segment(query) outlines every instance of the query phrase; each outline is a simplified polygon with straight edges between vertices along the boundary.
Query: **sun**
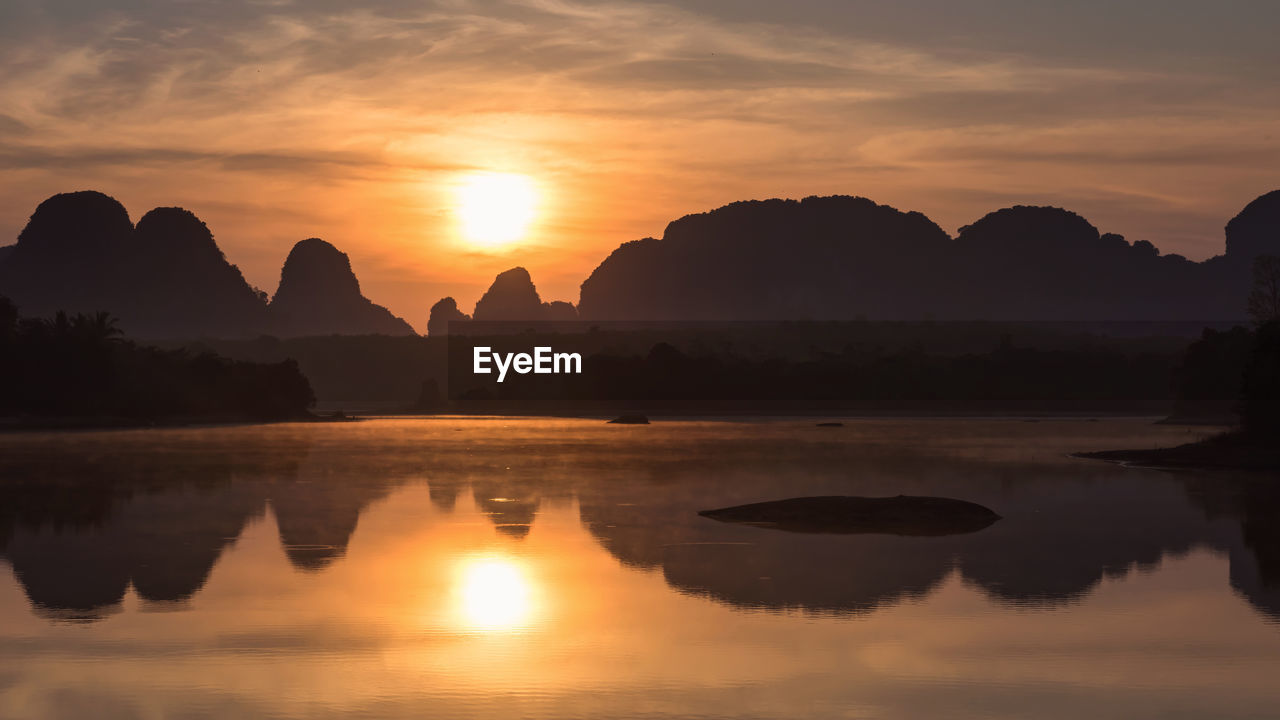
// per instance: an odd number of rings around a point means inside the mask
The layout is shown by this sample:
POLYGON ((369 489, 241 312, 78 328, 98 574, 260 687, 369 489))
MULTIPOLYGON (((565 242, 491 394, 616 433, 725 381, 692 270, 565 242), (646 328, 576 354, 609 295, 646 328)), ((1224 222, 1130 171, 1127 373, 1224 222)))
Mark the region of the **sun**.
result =
POLYGON ((533 181, 528 176, 517 174, 484 172, 465 175, 458 186, 456 211, 460 221, 463 235, 471 243, 488 246, 501 245, 518 240, 524 236, 535 214, 538 197, 533 181))
POLYGON ((527 624, 533 609, 532 586, 528 576, 521 564, 506 558, 498 557, 472 558, 461 566, 457 590, 462 618, 470 628, 493 631, 515 629, 527 624))

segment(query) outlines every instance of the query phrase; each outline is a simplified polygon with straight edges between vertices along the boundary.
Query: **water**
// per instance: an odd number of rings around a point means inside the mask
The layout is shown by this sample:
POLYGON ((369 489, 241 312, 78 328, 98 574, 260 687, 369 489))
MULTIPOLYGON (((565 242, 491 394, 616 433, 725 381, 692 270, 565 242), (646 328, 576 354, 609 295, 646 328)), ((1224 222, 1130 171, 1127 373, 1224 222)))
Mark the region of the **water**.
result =
POLYGON ((440 418, 374 420, 363 423, 2 435, 0 443, 0 718, 321 717, 1195 718, 1274 717, 1280 694, 1280 496, 1270 478, 1126 468, 1068 457, 1070 451, 1175 444, 1204 432, 1135 421, 855 420, 840 428, 817 428, 811 420, 662 423, 622 427, 587 420, 440 418), (701 509, 801 494, 939 494, 986 504, 1005 518, 978 533, 941 537, 807 535, 720 523, 695 515, 701 509))

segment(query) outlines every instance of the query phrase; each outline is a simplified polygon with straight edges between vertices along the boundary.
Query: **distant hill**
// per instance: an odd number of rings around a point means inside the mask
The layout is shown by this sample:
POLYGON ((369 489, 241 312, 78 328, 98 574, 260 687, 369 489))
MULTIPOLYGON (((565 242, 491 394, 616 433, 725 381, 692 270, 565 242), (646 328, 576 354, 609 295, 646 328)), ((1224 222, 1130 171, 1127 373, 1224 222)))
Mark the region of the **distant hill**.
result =
POLYGON ((572 303, 561 301, 543 302, 528 271, 522 267, 515 267, 496 276, 494 281, 476 304, 473 314, 469 316, 459 310, 453 297, 443 298, 432 306, 428 330, 431 335, 445 334, 448 322, 469 320, 486 321, 570 321, 578 319, 577 310, 572 303))
POLYGON ((226 260, 208 227, 189 211, 174 206, 150 210, 134 226, 125 208, 115 199, 94 190, 57 194, 38 205, 15 245, 0 248, 0 294, 11 298, 26 316, 47 317, 60 310, 76 313, 111 312, 131 338, 247 337, 262 334, 412 334, 411 326, 363 297, 346 256, 322 240, 308 240, 295 247, 281 280, 284 295, 268 307, 267 294, 250 286, 237 267, 226 260))
POLYGON ((473 313, 473 319, 487 321, 520 320, 537 319, 541 312, 542 302, 527 270, 522 267, 517 267, 499 274, 477 303, 473 313))
POLYGON ((435 336, 447 334, 448 324, 452 322, 469 320, 470 316, 462 312, 457 306, 456 300, 452 297, 444 297, 431 307, 428 322, 428 334, 435 336))
POLYGON ((1251 258, 1263 254, 1280 254, 1280 189, 1265 194, 1252 201, 1235 217, 1226 225, 1226 251, 1228 256, 1251 258))
POLYGON ((125 208, 112 198, 99 192, 86 191, 54 195, 39 205, 0 266, 0 294, 6 295, 19 305, 25 316, 47 316, 60 309, 70 312, 91 312, 103 309, 104 300, 114 307, 120 305, 126 288, 121 274, 129 260, 133 225, 125 208))
MULTIPOLYGON (((623 243, 581 285, 579 304, 543 301, 526 270, 520 266, 499 274, 469 316, 476 320, 912 320, 1234 321, 1244 318, 1253 258, 1261 254, 1280 254, 1280 190, 1256 198, 1226 225, 1225 253, 1200 263, 1160 252, 1152 243, 1100 232, 1084 218, 1061 208, 1019 206, 997 210, 962 228, 954 238, 921 213, 903 211, 862 198, 844 196, 740 202, 671 222, 662 237, 623 243)), ((317 237, 297 243, 287 258, 274 299, 249 285, 236 266, 225 259, 208 227, 187 209, 158 207, 133 224, 122 204, 98 191, 57 194, 39 204, 15 245, 0 247, 0 293, 14 299, 25 315, 47 317, 57 310, 114 313, 130 336, 144 338, 252 337, 257 335, 412 334, 410 324, 363 296, 347 255, 317 237)), ((468 317, 447 299, 433 307, 429 330, 468 317)))
POLYGON ((134 337, 253 334, 267 328, 266 302, 247 283, 237 268, 226 261, 206 226, 195 215, 178 208, 160 208, 147 213, 134 228, 126 209, 112 197, 91 190, 55 195, 40 204, 19 236, 18 243, 0 257, 0 292, 14 299, 25 315, 46 317, 58 310, 89 313, 105 309, 120 317, 122 326, 134 337))
POLYGON ((1252 259, 1262 253, 1280 253, 1280 190, 1257 199, 1227 226, 1227 253, 1198 264, 1178 255, 1163 255, 1148 241, 1129 242, 1116 234, 1102 234, 1082 217, 1060 208, 1017 206, 996 211, 961 229, 954 240, 921 213, 900 211, 862 198, 834 197, 741 202, 671 222, 662 239, 649 238, 622 244, 582 283, 578 314, 587 320, 845 320, 861 318, 880 320, 1233 320, 1244 316, 1252 259))
POLYGON ((560 301, 546 302, 542 301, 527 270, 521 266, 498 274, 490 287, 477 303, 472 318, 479 321, 572 320, 577 319, 576 309, 571 303, 560 301))
POLYGON ((179 207, 155 208, 141 218, 134 229, 128 263, 122 271, 122 279, 127 280, 119 312, 122 316, 134 318, 134 333, 146 336, 168 335, 186 328, 198 328, 203 336, 232 336, 268 327, 268 319, 263 296, 246 282, 239 269, 227 262, 207 226, 192 213, 179 207))
POLYGON ((905 213, 863 198, 820 198, 738 202, 708 213, 687 216, 670 224, 661 240, 649 238, 624 244, 595 269, 582 285, 578 310, 583 319, 654 320, 807 319, 849 318, 862 313, 889 318, 919 318, 929 307, 928 299, 900 289, 905 278, 918 287, 934 283, 944 270, 919 261, 942 253, 951 240, 944 231, 921 213, 905 213))
POLYGON ((363 296, 347 255, 318 237, 296 243, 283 265, 280 284, 269 306, 274 333, 284 336, 299 336, 337 334, 352 335, 365 334, 410 335, 415 333, 408 323, 363 296))

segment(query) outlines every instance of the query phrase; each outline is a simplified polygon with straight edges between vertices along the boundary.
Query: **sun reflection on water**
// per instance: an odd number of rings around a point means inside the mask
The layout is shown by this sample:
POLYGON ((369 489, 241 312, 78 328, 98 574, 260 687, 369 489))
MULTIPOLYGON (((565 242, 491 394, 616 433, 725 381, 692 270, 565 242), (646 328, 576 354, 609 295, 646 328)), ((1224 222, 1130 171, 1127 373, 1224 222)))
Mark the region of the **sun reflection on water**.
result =
POLYGON ((528 570, 520 561, 504 556, 483 556, 466 560, 459 566, 456 592, 460 619, 467 628, 476 630, 497 631, 515 630, 529 625, 535 613, 535 592, 528 570))

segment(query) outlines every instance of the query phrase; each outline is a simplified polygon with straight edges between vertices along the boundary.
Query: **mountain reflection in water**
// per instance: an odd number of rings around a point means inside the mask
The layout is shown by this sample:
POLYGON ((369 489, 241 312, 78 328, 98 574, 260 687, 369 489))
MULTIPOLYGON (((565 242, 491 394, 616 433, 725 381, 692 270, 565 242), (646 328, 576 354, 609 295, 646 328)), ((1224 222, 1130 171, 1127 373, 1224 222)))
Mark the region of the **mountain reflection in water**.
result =
MULTIPOLYGON (((1068 451, 1181 441, 1189 431, 1137 422, 857 421, 835 433, 812 430, 812 422, 682 422, 627 430, 574 420, 436 418, 377 420, 353 424, 12 435, 0 437, 0 555, 12 568, 12 579, 28 608, 0 601, 4 636, 39 645, 44 626, 111 627, 114 618, 131 618, 131 632, 148 633, 138 607, 218 627, 209 648, 250 641, 264 651, 317 642, 338 655, 408 632, 440 636, 516 636, 591 617, 597 633, 618 623, 673 623, 653 602, 629 619, 615 596, 658 572, 668 588, 696 603, 778 615, 785 621, 864 618, 957 584, 978 591, 991 613, 1040 609, 1050 618, 1078 606, 1107 581, 1150 575, 1166 561, 1204 551, 1224 560, 1229 588, 1266 618, 1280 619, 1280 497, 1268 478, 1212 473, 1167 473, 1072 459, 1068 451), (1004 519, 977 533, 940 537, 795 534, 701 518, 700 509, 802 495, 893 495, 898 493, 962 498, 995 509, 1004 519), (243 636, 250 619, 302 609, 314 627, 307 637, 243 636), (330 637, 325 617, 352 612, 341 633, 370 622, 374 637, 330 637)), ((0 649, 2 668, 23 654, 0 649)), ((1185 592, 1192 604, 1208 588, 1185 592)), ((789 642, 767 634, 759 642, 789 642)))

